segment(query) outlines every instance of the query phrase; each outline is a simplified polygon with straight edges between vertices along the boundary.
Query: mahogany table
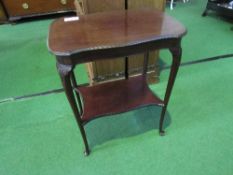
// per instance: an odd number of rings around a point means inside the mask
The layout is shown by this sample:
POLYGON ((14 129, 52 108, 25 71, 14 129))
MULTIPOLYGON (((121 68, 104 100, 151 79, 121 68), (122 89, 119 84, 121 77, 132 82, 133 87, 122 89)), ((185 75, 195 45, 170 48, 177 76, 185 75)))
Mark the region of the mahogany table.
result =
POLYGON ((163 107, 160 118, 159 131, 162 136, 164 134, 163 125, 164 117, 169 99, 181 59, 181 39, 186 33, 186 29, 179 22, 160 11, 145 9, 139 10, 129 10, 106 12, 93 14, 70 18, 63 18, 56 20, 51 24, 48 39, 48 48, 56 57, 57 67, 65 92, 77 122, 84 142, 86 156, 90 152, 85 132, 84 125, 90 121, 97 118, 123 112, 148 105, 157 105, 163 107), (125 79, 92 86, 78 86, 73 71, 76 65, 105 58, 106 60, 124 56, 127 56, 144 52, 145 57, 144 62, 144 67, 142 75, 134 77, 128 77, 126 68, 126 74, 125 79), (166 48, 170 50, 173 59, 169 78, 164 100, 162 100, 151 92, 147 85, 146 78, 148 56, 148 52, 153 50, 166 48))

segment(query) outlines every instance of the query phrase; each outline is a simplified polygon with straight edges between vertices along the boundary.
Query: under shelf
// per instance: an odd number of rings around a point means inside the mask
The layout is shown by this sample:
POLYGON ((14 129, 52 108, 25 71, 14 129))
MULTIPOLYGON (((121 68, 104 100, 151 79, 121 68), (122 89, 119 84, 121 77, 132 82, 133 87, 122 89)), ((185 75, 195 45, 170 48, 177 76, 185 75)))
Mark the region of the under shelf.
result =
POLYGON ((106 83, 93 86, 81 86, 76 89, 80 94, 83 100, 83 113, 81 117, 82 121, 85 123, 95 118, 108 115, 125 112, 136 108, 141 107, 148 105, 154 105, 163 106, 164 102, 158 97, 152 93, 148 86, 146 81, 146 77, 142 76, 138 76, 136 77, 131 77, 126 80, 120 80, 106 83))

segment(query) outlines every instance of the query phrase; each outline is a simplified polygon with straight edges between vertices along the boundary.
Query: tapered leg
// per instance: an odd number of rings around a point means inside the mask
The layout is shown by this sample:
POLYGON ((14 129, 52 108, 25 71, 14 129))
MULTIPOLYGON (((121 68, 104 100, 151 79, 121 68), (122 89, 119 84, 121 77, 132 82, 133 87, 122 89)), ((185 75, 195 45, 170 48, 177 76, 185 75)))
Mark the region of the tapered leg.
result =
POLYGON ((208 10, 206 8, 205 10, 202 14, 203 17, 207 16, 207 14, 208 10))
POLYGON ((80 116, 79 110, 78 110, 74 95, 73 90, 71 83, 71 77, 72 67, 68 65, 65 65, 57 63, 57 67, 62 83, 63 86, 65 91, 66 95, 76 119, 78 125, 84 142, 85 150, 85 155, 88 155, 90 151, 89 152, 89 148, 87 140, 85 131, 83 126, 82 123, 80 116))
POLYGON ((207 16, 208 10, 208 5, 209 1, 208 1, 204 12, 202 14, 203 17, 207 16))
POLYGON ((182 51, 181 47, 177 47, 175 48, 171 48, 170 51, 172 55, 173 58, 172 63, 171 69, 170 73, 167 87, 164 100, 164 105, 162 109, 160 120, 159 127, 159 132, 162 137, 165 133, 164 129, 163 131, 163 126, 164 118, 166 111, 169 100, 172 90, 175 80, 179 67, 181 58, 182 51))

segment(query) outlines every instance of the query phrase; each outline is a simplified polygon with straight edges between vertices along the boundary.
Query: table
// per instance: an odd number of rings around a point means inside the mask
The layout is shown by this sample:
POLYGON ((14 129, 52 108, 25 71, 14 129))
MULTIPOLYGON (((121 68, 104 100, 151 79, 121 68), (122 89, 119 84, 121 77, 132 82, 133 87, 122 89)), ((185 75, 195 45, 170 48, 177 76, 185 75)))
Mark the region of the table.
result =
POLYGON ((159 11, 147 9, 141 9, 139 10, 123 10, 108 12, 98 13, 70 18, 62 18, 54 21, 50 27, 48 39, 48 48, 56 57, 57 67, 66 95, 72 109, 81 133, 84 143, 86 156, 90 152, 85 132, 84 125, 96 118, 127 111, 148 105, 157 105, 162 107, 160 119, 159 134, 164 135, 163 125, 164 117, 172 89, 180 63, 182 50, 181 45, 182 36, 186 35, 186 30, 184 26, 174 19, 159 11), (76 65, 105 58, 108 60, 119 57, 132 55, 144 52, 144 67, 142 75, 134 77, 126 77, 122 80, 91 86, 78 86, 76 82, 76 78, 73 72, 76 65), (148 52, 154 50, 168 48, 172 55, 172 64, 167 87, 164 99, 162 100, 151 92, 146 81, 146 77, 148 58, 148 52))

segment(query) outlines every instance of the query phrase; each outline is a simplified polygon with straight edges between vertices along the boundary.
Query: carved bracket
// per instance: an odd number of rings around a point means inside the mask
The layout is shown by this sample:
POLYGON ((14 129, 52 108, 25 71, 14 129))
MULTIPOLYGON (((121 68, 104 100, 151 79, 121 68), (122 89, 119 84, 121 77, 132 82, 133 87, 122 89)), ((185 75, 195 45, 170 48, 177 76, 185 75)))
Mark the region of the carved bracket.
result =
POLYGON ((182 49, 179 45, 178 47, 174 47, 169 49, 172 55, 174 60, 172 61, 179 62, 180 62, 182 51, 182 49))
POLYGON ((71 65, 67 65, 61 64, 57 62, 56 66, 58 71, 60 75, 65 76, 66 76, 72 71, 73 67, 71 65))

